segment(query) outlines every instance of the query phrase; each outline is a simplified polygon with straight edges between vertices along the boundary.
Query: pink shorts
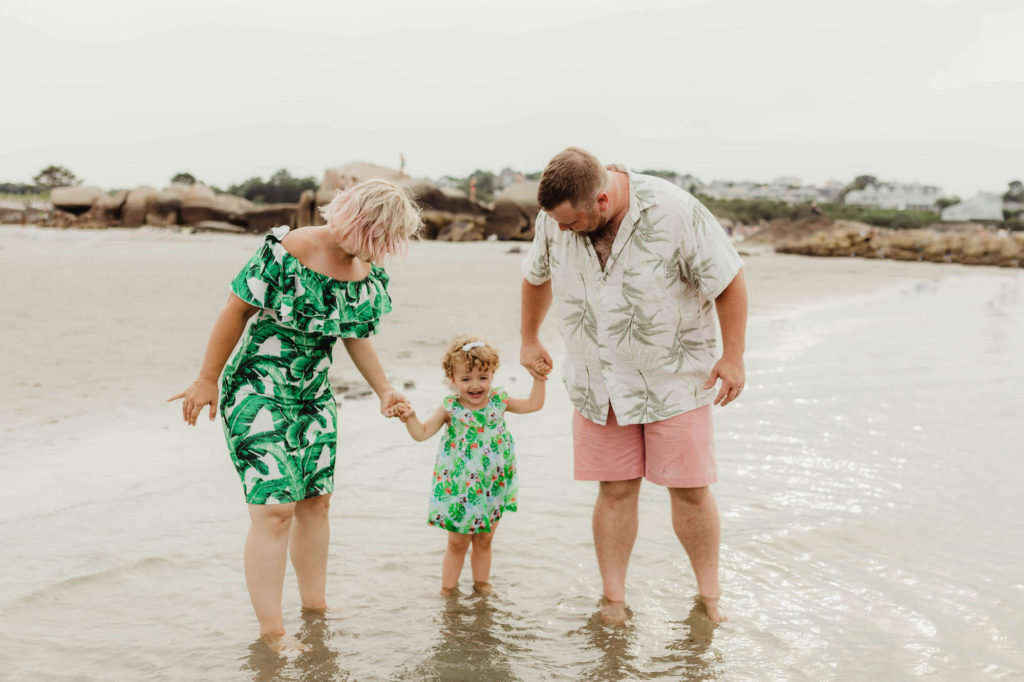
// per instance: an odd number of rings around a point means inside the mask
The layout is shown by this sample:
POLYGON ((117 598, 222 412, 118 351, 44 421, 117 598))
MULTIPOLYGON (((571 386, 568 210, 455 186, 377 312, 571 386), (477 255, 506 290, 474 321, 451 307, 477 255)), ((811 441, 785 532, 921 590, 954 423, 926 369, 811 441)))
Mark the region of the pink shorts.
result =
POLYGON ((711 404, 665 420, 639 425, 619 426, 610 405, 606 426, 599 425, 586 419, 576 410, 573 415, 574 475, 575 480, 620 481, 643 477, 656 484, 669 487, 690 488, 707 486, 717 480, 717 471, 714 459, 714 447, 711 404))

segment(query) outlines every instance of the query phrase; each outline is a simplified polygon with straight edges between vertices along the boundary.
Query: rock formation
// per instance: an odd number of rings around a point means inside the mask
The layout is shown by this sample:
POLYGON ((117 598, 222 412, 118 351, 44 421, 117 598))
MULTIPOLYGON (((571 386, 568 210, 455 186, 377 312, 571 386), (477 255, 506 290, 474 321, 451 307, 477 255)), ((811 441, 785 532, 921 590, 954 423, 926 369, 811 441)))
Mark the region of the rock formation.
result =
POLYGON ((485 232, 486 236, 495 235, 500 239, 533 240, 535 218, 540 210, 537 201, 537 191, 539 183, 535 181, 526 181, 513 184, 504 190, 495 198, 493 210, 487 218, 485 232))

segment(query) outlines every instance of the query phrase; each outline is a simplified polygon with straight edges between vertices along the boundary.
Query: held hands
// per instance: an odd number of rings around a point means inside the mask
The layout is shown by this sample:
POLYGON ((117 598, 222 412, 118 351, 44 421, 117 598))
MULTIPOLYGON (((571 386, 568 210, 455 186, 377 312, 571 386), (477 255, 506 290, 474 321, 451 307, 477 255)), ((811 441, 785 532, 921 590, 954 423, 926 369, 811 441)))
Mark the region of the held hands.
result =
POLYGON ((217 381, 199 378, 186 390, 168 399, 167 403, 184 397, 182 411, 184 421, 194 427, 204 406, 209 405, 209 418, 211 422, 215 419, 217 408, 218 390, 217 381))
POLYGON ((719 378, 722 382, 719 391, 714 400, 714 404, 724 406, 738 398, 744 387, 745 376, 744 365, 741 357, 735 357, 723 356, 714 366, 708 379, 703 386, 704 389, 712 389, 719 378))
MULTIPOLYGON (((412 409, 408 400, 403 395, 392 389, 382 393, 380 397, 381 412, 386 418, 397 417, 401 417, 404 412, 412 409)), ((406 421, 403 417, 402 422, 406 421)))
POLYGON ((391 415, 387 415, 397 417, 401 422, 406 423, 410 418, 414 418, 416 415, 415 409, 408 403, 402 403, 394 407, 391 415))
POLYGON ((553 362, 550 356, 541 343, 539 342, 524 343, 521 348, 521 365, 526 368, 534 379, 542 381, 546 381, 548 375, 552 370, 553 366, 553 362))

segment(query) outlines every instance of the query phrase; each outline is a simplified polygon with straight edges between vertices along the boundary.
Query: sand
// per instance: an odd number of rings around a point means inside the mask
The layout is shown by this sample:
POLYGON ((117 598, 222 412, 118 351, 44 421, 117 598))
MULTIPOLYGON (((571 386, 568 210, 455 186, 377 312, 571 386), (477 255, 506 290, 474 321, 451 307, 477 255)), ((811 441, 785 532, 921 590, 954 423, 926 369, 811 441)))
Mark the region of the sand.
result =
MULTIPOLYGON (((197 234, 161 229, 60 230, 8 226, 0 228, 0 274, 7 311, 0 321, 4 352, 0 358, 4 402, 0 410, 3 431, 51 426, 74 416, 120 419, 160 405, 160 401, 187 386, 197 372, 211 325, 228 295, 228 283, 262 240, 257 236, 197 234)), ((502 350, 506 372, 518 362, 520 263, 529 244, 503 242, 447 243, 415 242, 407 258, 388 265, 395 306, 374 343, 396 387, 431 374, 446 343, 457 332, 484 334, 502 350)), ((815 306, 839 297, 866 296, 923 279, 943 277, 958 266, 773 255, 762 250, 745 256, 752 319, 769 317, 799 306, 815 306)), ((335 383, 356 382, 360 379, 339 347, 332 372, 335 383)), ((547 321, 541 335, 557 362, 562 350, 555 323, 547 321)))

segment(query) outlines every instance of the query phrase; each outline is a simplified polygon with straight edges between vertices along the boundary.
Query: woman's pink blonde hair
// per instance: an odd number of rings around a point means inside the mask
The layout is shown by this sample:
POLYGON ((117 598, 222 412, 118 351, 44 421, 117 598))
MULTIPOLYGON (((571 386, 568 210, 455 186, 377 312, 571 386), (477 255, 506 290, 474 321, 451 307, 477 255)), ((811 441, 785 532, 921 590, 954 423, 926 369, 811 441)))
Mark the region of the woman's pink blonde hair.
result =
POLYGON ((344 250, 355 256, 369 262, 377 262, 390 255, 404 255, 407 250, 409 239, 417 233, 422 223, 419 209, 406 189, 390 181, 372 178, 337 192, 331 202, 321 207, 320 211, 326 222, 327 227, 344 250))
POLYGON ((468 371, 478 368, 483 371, 495 371, 500 364, 498 351, 487 342, 479 337, 472 335, 460 335, 454 338, 443 356, 441 362, 446 378, 452 380, 460 366, 464 363, 468 371), (465 345, 483 343, 466 350, 462 350, 465 345))

